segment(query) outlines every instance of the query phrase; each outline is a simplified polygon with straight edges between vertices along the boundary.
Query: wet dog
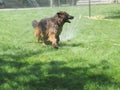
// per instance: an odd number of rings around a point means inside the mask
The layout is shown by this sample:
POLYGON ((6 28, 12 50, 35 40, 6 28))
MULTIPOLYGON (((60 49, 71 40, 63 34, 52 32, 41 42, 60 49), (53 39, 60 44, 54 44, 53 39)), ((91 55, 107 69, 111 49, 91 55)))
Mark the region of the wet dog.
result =
POLYGON ((58 46, 60 39, 59 35, 61 34, 63 26, 67 21, 67 23, 71 23, 70 20, 74 18, 74 17, 70 15, 66 12, 63 11, 57 12, 53 17, 41 19, 38 23, 35 19, 32 23, 32 27, 33 25, 35 36, 38 43, 41 37, 44 45, 48 44, 47 43, 47 39, 48 40, 53 44, 51 45, 55 48, 58 48, 58 46))

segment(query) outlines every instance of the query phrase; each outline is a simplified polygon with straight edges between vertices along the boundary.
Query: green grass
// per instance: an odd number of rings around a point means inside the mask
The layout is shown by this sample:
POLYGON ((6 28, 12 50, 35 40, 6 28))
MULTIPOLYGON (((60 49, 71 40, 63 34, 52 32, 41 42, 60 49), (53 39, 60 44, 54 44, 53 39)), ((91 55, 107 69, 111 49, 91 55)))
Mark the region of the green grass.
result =
POLYGON ((88 6, 72 7, 50 8, 27 10, 0 11, 0 90, 120 90, 120 8, 120 4, 112 4, 110 5, 96 5, 92 6, 92 16, 102 16, 105 18, 99 19, 91 19, 84 17, 88 15, 88 6), (69 13, 75 17, 71 24, 65 24, 61 36, 60 48, 57 50, 50 46, 45 47, 35 42, 34 31, 31 25, 33 19, 39 20, 44 17, 48 17, 53 15, 59 10, 63 10, 69 13))

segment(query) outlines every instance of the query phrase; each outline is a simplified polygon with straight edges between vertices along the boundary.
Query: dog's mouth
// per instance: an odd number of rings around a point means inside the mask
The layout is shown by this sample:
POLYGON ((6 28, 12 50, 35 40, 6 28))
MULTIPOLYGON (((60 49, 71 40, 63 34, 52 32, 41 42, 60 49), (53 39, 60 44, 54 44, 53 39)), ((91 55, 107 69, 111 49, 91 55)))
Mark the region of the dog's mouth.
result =
POLYGON ((75 18, 73 16, 69 16, 67 20, 66 21, 66 22, 71 23, 71 21, 69 21, 75 18))

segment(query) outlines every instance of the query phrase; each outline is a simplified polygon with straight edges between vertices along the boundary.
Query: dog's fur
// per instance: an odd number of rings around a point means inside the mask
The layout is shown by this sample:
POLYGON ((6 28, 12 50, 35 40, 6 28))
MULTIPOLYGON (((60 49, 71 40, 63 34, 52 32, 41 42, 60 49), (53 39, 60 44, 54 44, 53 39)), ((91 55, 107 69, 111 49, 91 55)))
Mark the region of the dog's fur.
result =
POLYGON ((63 11, 59 11, 61 12, 57 12, 55 16, 49 18, 45 18, 41 20, 39 21, 41 22, 37 22, 35 19, 32 23, 32 25, 35 31, 34 30, 35 34, 35 36, 38 43, 40 39, 41 36, 43 40, 43 44, 46 45, 47 40, 50 40, 51 44, 52 42, 53 47, 58 48, 58 45, 60 40, 59 36, 62 30, 63 25, 67 22, 70 23, 70 22, 69 20, 74 18, 74 17, 63 11))

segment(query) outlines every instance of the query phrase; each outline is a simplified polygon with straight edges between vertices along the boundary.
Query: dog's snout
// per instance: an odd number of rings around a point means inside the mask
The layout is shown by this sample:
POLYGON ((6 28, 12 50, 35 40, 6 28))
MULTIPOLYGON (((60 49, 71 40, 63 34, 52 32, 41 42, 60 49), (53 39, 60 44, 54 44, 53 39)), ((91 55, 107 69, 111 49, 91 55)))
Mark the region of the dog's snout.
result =
POLYGON ((74 16, 71 16, 71 19, 74 19, 74 16))
POLYGON ((74 16, 69 16, 69 19, 74 19, 74 16))

